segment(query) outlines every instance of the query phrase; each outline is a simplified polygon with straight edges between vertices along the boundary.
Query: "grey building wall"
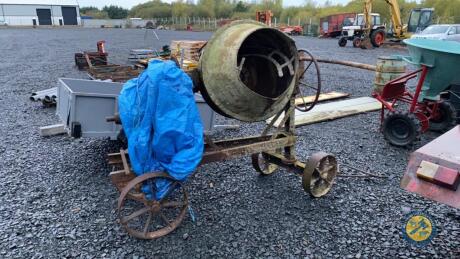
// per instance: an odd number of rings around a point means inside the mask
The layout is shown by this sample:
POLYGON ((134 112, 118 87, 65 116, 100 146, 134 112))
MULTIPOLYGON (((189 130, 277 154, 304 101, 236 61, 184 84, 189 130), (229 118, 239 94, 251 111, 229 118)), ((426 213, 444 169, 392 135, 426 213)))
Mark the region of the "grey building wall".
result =
MULTIPOLYGON (((62 12, 61 5, 24 5, 16 4, 18 5, 4 4, 0 4, 2 7, 3 11, 2 15, 7 16, 35 16, 36 14, 36 9, 51 9, 52 16, 62 16, 62 12)), ((71 7, 76 7, 77 11, 77 16, 81 16, 79 14, 79 10, 78 6, 73 6, 71 7)))
POLYGON ((66 5, 44 5, 12 4, 0 4, 0 18, 2 18, 10 25, 32 25, 32 19, 38 19, 36 9, 50 9, 52 18, 53 25, 59 25, 59 19, 63 20, 62 19, 62 7, 64 6, 75 7, 77 12, 77 20, 80 25, 80 15, 78 6, 66 5))

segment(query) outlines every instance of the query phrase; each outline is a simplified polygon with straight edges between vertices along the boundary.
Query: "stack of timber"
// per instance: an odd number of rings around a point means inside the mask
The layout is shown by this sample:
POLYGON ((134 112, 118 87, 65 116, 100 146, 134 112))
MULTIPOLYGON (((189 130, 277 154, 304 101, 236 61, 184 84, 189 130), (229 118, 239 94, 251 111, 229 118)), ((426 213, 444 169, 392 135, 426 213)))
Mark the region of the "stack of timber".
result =
POLYGON ((152 49, 132 49, 130 52, 128 59, 133 62, 137 62, 141 60, 148 60, 154 58, 165 60, 163 59, 169 59, 171 52, 169 45, 164 45, 159 51, 152 49))
POLYGON ((143 59, 147 59, 155 57, 157 57, 156 52, 152 49, 132 49, 130 51, 128 59, 133 62, 136 62, 143 59))
POLYGON ((175 40, 171 42, 171 49, 175 56, 180 57, 183 55, 183 59, 186 60, 195 61, 199 61, 200 55, 200 51, 207 42, 208 41, 200 41, 180 40, 175 40))
POLYGON ((133 78, 138 77, 142 70, 140 69, 136 69, 131 66, 111 65, 107 65, 105 66, 100 66, 90 67, 88 70, 88 74, 91 79, 96 80, 102 80, 104 81, 109 80, 113 82, 125 82, 133 78))
POLYGON ((45 107, 55 106, 57 101, 57 87, 53 87, 45 90, 34 92, 31 95, 29 99, 32 101, 41 101, 45 107))

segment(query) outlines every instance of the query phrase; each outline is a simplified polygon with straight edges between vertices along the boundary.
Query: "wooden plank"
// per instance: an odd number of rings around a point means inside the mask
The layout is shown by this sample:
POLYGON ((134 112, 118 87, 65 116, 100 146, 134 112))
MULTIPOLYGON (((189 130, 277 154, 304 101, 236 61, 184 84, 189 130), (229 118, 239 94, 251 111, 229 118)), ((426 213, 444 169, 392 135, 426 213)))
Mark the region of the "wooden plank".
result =
POLYGON ((90 60, 88 53, 85 53, 84 55, 86 60, 88 64, 88 67, 90 68, 94 67, 93 66, 90 60))
MULTIPOLYGON (((381 109, 382 104, 377 100, 373 98, 369 97, 359 97, 361 98, 356 98, 345 100, 316 105, 311 111, 305 112, 295 111, 295 126, 306 125, 326 121, 362 113, 381 109)), ((282 120, 284 116, 283 114, 274 124, 277 127, 282 120)), ((270 119, 267 120, 267 124, 270 123, 270 119)))
MULTIPOLYGON (((318 101, 322 101, 329 100, 337 99, 345 97, 347 97, 351 94, 341 92, 331 91, 333 92, 321 93, 318 99, 318 101)), ((295 100, 295 104, 297 105, 301 105, 305 102, 301 99, 304 99, 307 104, 313 103, 315 96, 305 96, 307 97, 300 98, 296 98, 295 100)))
POLYGON ((110 173, 109 176, 113 184, 116 185, 119 183, 126 183, 130 181, 136 177, 136 175, 132 173, 128 174, 126 174, 124 170, 118 170, 120 171, 115 171, 110 173))
POLYGON ((54 124, 56 125, 43 126, 45 127, 40 127, 40 135, 43 136, 51 136, 63 134, 67 133, 67 131, 65 129, 64 124, 54 124))

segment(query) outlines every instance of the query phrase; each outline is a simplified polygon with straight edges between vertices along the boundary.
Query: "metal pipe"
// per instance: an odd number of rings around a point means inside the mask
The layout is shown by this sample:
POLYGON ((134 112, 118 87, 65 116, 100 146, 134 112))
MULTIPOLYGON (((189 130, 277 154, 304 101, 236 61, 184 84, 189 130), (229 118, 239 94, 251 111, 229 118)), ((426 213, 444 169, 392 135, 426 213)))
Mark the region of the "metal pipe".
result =
MULTIPOLYGON (((335 64, 340 65, 352 67, 356 68, 363 69, 371 71, 376 71, 376 66, 367 64, 354 62, 350 61, 345 61, 328 59, 320 58, 316 58, 316 61, 323 63, 335 64)), ((313 61, 308 57, 301 57, 301 59, 299 60, 313 61)))

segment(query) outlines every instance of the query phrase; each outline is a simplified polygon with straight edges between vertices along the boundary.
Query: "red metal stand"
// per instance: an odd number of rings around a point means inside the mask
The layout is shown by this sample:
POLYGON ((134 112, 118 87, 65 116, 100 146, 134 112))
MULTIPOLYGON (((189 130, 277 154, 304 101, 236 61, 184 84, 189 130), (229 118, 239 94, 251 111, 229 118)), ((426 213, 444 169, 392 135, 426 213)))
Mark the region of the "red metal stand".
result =
POLYGON ((381 123, 383 123, 385 113, 385 109, 394 112, 396 103, 401 102, 410 104, 409 109, 409 113, 413 113, 421 123, 423 133, 429 129, 429 120, 437 116, 438 101, 418 101, 428 70, 427 66, 422 66, 422 68, 406 74, 387 83, 384 87, 381 93, 373 93, 373 96, 382 103, 381 118, 381 123), (416 77, 420 72, 420 76, 414 94, 410 93, 406 87, 408 81, 416 77))

